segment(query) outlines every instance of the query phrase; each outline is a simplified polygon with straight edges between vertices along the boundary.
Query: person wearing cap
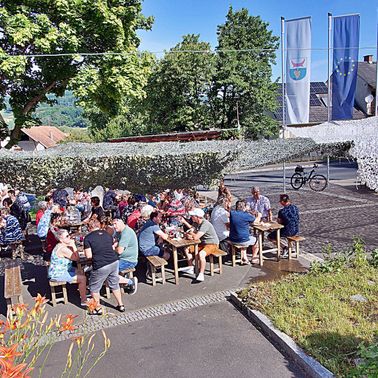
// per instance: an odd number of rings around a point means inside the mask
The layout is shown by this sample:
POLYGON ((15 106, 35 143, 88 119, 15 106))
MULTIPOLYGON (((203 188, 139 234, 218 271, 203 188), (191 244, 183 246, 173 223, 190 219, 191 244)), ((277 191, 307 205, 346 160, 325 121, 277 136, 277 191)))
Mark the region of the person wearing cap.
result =
MULTIPOLYGON (((135 268, 138 262, 138 242, 137 237, 133 229, 125 224, 125 219, 121 219, 120 217, 116 217, 113 221, 113 225, 114 229, 117 233, 118 244, 115 249, 119 256, 119 273, 126 269, 135 268)), ((136 293, 138 280, 136 277, 128 279, 128 283, 130 290, 129 292, 131 295, 136 293)))
POLYGON ((229 199, 226 196, 222 195, 218 197, 216 205, 212 211, 210 221, 214 228, 217 234, 219 240, 219 244, 221 249, 228 253, 229 252, 228 245, 227 241, 229 236, 229 232, 230 220, 229 221, 230 214, 228 210, 230 203, 229 199))
POLYGON ((261 213, 257 213, 256 217, 246 211, 246 205, 245 201, 237 201, 235 206, 235 210, 230 210, 230 234, 229 238, 230 242, 244 247, 241 250, 241 264, 251 265, 247 257, 247 250, 249 246, 252 246, 252 263, 258 263, 257 252, 258 254, 258 247, 256 242, 256 238, 250 234, 250 224, 260 222, 261 218, 261 213))
MULTIPOLYGON (((283 207, 278 213, 277 222, 285 226, 280 231, 280 235, 281 239, 290 236, 296 236, 299 232, 299 211, 297 207, 291 203, 289 196, 286 194, 281 194, 279 202, 283 207)), ((268 235, 268 239, 277 245, 277 231, 273 231, 268 235)), ((287 253, 287 246, 283 244, 281 246, 284 257, 287 253)))
POLYGON ((170 257, 170 254, 163 248, 162 243, 163 240, 167 240, 169 236, 161 230, 159 226, 161 222, 161 215, 158 211, 151 212, 150 218, 143 226, 140 231, 138 235, 139 248, 144 256, 158 256, 163 258, 167 261, 170 257))
MULTIPOLYGON (((218 237, 215 230, 213 226, 209 221, 204 218, 205 214, 203 210, 199 208, 195 208, 188 212, 191 217, 193 222, 197 227, 197 232, 195 232, 191 229, 187 234, 188 239, 194 240, 198 240, 201 242, 198 247, 199 253, 199 259, 200 263, 198 277, 197 275, 196 280, 201 282, 204 281, 204 273, 206 265, 206 256, 211 254, 218 249, 219 241, 218 237)), ((187 254, 189 267, 192 262, 192 256, 187 252, 194 253, 194 246, 191 246, 186 252, 187 254)))
POLYGON ((262 221, 268 222, 272 222, 272 214, 270 202, 267 197, 260 194, 260 187, 254 186, 251 190, 252 197, 247 197, 245 201, 247 206, 247 210, 254 214, 261 213, 262 215, 262 221))

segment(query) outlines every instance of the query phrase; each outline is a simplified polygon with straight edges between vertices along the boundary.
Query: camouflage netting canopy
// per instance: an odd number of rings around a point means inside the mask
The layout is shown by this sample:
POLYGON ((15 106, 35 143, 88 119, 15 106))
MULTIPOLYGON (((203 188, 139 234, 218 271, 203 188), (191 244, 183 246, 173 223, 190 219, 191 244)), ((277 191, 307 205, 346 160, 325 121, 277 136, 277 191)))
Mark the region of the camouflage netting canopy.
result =
POLYGON ((228 141, 208 141, 181 143, 177 142, 147 143, 100 143, 96 144, 78 143, 70 143, 39 152, 25 152, 0 150, 0 181, 23 190, 41 194, 54 187, 66 187, 85 188, 100 185, 121 189, 127 189, 133 192, 149 192, 170 188, 192 187, 198 185, 210 185, 225 174, 301 157, 320 148, 312 139, 298 139, 283 140, 243 141, 238 140, 228 141))

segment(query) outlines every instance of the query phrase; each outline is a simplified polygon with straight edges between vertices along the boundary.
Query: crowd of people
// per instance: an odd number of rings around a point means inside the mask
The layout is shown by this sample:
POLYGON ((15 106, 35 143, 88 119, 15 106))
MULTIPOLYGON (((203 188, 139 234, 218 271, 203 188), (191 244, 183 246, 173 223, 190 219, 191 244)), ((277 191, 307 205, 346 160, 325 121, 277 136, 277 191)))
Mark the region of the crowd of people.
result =
MULTIPOLYGON (((169 261, 170 253, 167 242, 168 238, 181 237, 198 242, 199 271, 194 278, 201 283, 205 278, 206 257, 219 247, 228 253, 230 243, 243 245, 241 260, 242 264, 258 264, 258 249, 251 225, 261 222, 271 222, 273 218, 269 199, 261 194, 258 187, 252 188, 250 197, 237 201, 233 209, 231 205, 232 199, 230 191, 222 182, 219 187, 218 197, 215 205, 204 207, 200 205, 195 192, 183 189, 169 190, 154 194, 144 195, 110 189, 104 190, 99 187, 92 191, 74 190, 70 188, 56 189, 47 193, 43 201, 38 202, 38 210, 35 216, 38 237, 42 242, 44 257, 47 262, 49 279, 78 284, 82 306, 86 306, 87 275, 76 266, 83 256, 92 261, 89 282, 89 289, 92 297, 97 304, 94 314, 101 314, 100 297, 100 290, 105 281, 112 290, 119 311, 125 311, 120 288, 122 285, 131 295, 137 291, 137 278, 124 278, 119 272, 136 267, 141 256, 158 256, 169 261), (68 232, 73 225, 81 228, 81 234, 68 232), (251 249, 253 259, 248 260, 247 249, 251 249)), ((31 206, 23 192, 7 188, 3 184, 1 194, 0 244, 5 246, 25 238, 26 225, 30 219, 29 213, 31 206)), ((282 240, 299 232, 299 209, 291 203, 287 194, 282 194, 280 198, 281 209, 276 220, 285 227, 281 230, 282 240)), ((194 245, 183 251, 187 261, 186 272, 194 275, 194 245)), ((268 238, 274 243, 277 239, 276 233, 272 232, 268 238)), ((283 245, 283 253, 287 248, 283 245)))

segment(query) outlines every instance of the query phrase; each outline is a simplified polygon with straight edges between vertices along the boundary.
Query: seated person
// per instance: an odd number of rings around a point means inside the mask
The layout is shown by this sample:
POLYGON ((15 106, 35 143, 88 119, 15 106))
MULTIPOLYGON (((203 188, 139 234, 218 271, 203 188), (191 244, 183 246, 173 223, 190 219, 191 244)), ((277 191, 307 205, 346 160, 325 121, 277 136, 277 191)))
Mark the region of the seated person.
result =
MULTIPOLYGON (((117 232, 118 242, 116 249, 116 251, 119 255, 119 273, 126 269, 135 268, 138 262, 138 244, 137 237, 135 233, 130 227, 125 224, 124 220, 116 217, 113 221, 113 226, 115 231, 117 232)), ((137 290, 137 277, 128 280, 128 284, 131 289, 132 290, 130 294, 135 294, 137 290)))
POLYGON ((105 231, 100 229, 101 224, 99 220, 94 218, 88 223, 89 234, 84 237, 84 251, 85 255, 88 259, 92 259, 93 271, 92 269, 89 283, 91 294, 97 305, 95 310, 90 314, 102 315, 102 308, 100 305, 100 291, 106 280, 112 292, 117 302, 117 310, 121 312, 125 312, 125 307, 123 304, 122 297, 119 284, 126 284, 127 282, 126 278, 119 276, 119 264, 117 252, 113 248, 113 238, 105 231))
POLYGON ((211 212, 211 216, 210 221, 214 228, 217 234, 220 244, 220 248, 226 252, 228 252, 228 245, 226 241, 229 236, 229 232, 230 219, 229 221, 230 214, 227 209, 229 206, 229 199, 223 195, 218 197, 216 205, 211 212))
POLYGON ((101 205, 100 206, 100 201, 99 197, 91 197, 91 204, 92 208, 91 213, 89 218, 91 219, 95 218, 99 220, 105 216, 105 213, 101 205))
POLYGON ((6 208, 0 209, 0 245, 8 245, 15 242, 24 240, 25 238, 18 221, 16 217, 10 215, 10 210, 6 208))
MULTIPOLYGON (((197 229, 196 233, 191 228, 187 233, 187 238, 190 240, 198 240, 201 242, 198 247, 200 264, 199 269, 199 273, 195 279, 200 282, 204 281, 204 273, 206 266, 206 257, 218 249, 219 241, 215 230, 212 224, 208 220, 204 219, 205 214, 203 210, 199 208, 195 208, 188 213, 191 217, 193 222, 197 229)), ((192 258, 191 254, 194 253, 194 246, 192 246, 185 251, 187 255, 189 267, 192 265, 192 258)))
POLYGON ((50 261, 50 257, 52 253, 53 250, 58 243, 58 241, 56 237, 56 233, 59 229, 58 226, 60 223, 62 218, 61 214, 57 213, 52 213, 51 215, 50 224, 44 245, 45 251, 44 258, 46 261, 50 261))
POLYGON ((36 214, 35 223, 36 223, 36 227, 38 227, 38 224, 48 207, 48 203, 45 201, 42 201, 38 202, 38 210, 36 214))
POLYGON ((150 219, 143 226, 140 231, 138 235, 139 248, 144 256, 158 256, 168 260, 170 256, 168 252, 163 249, 162 241, 168 239, 168 235, 161 230, 159 226, 161 222, 161 215, 158 211, 151 212, 150 219))
POLYGON ((272 222, 272 214, 270 202, 267 197, 260 194, 260 187, 254 186, 251 190, 252 197, 246 197, 247 210, 256 216, 257 212, 262 214, 262 221, 267 222, 272 222))
POLYGON ((53 250, 51 256, 51 260, 48 271, 48 276, 51 281, 62 281, 70 283, 78 283, 81 301, 81 306, 86 306, 86 278, 84 274, 73 267, 72 262, 80 260, 74 240, 70 238, 67 230, 59 229, 56 233, 58 243, 53 250))
POLYGON ((261 216, 260 212, 256 217, 250 213, 246 212, 246 205, 245 201, 237 201, 236 203, 235 210, 231 210, 230 215, 230 233, 229 240, 234 244, 240 245, 246 247, 241 250, 241 264, 250 264, 247 257, 247 250, 249 246, 252 246, 252 263, 259 263, 257 255, 258 251, 258 246, 256 242, 256 238, 249 233, 250 224, 256 222, 256 223, 260 222, 261 216))
MULTIPOLYGON (((297 207, 291 203, 289 196, 286 194, 280 194, 280 203, 283 207, 278 213, 277 222, 285 226, 280 231, 280 237, 284 238, 290 236, 296 236, 299 232, 299 211, 297 207)), ((273 231, 268 235, 268 239, 277 245, 277 231, 273 231)), ((281 247, 284 255, 288 254, 287 253, 287 246, 282 243, 281 247)))

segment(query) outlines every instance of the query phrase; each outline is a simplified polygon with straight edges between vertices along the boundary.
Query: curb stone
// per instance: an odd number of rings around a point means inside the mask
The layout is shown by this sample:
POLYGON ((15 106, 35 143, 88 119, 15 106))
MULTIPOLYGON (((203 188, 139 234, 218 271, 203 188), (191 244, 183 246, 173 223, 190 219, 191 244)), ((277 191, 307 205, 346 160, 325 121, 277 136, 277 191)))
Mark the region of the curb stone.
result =
POLYGON ((302 368, 307 375, 312 378, 329 378, 334 377, 333 373, 326 368, 313 358, 307 355, 302 348, 297 345, 292 338, 275 328, 270 319, 260 312, 256 310, 251 310, 239 299, 235 293, 230 293, 230 302, 241 311, 244 316, 252 323, 271 341, 273 345, 282 350, 284 354, 291 358, 298 366, 302 368))

